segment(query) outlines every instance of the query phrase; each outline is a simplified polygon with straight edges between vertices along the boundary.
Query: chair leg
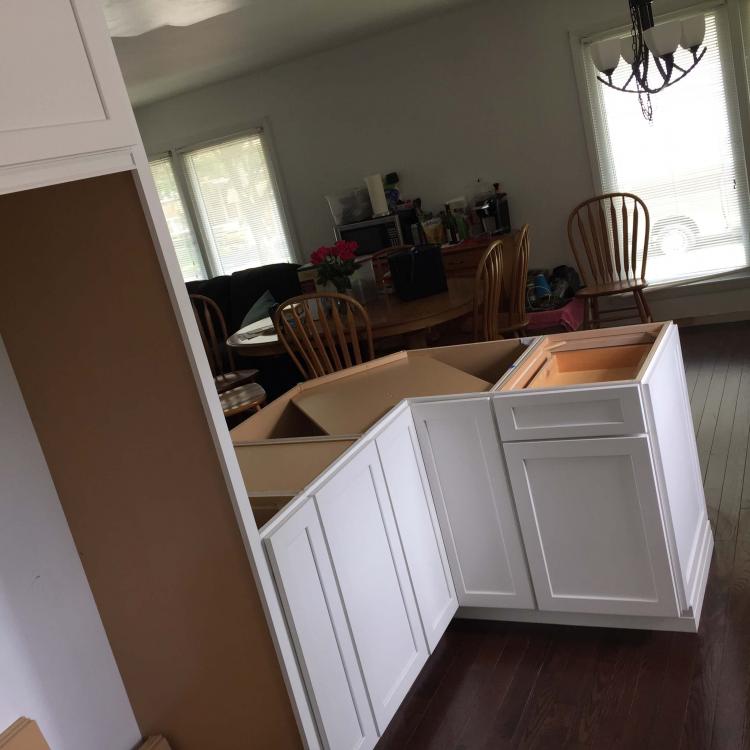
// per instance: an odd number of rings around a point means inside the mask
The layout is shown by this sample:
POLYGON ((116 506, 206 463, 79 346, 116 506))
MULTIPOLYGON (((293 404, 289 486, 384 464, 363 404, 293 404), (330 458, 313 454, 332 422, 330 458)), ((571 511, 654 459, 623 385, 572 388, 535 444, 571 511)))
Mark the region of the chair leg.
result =
POLYGON ((650 322, 649 317, 644 306, 642 297, 639 290, 634 290, 633 294, 637 310, 642 323, 650 322))
POLYGON ((653 322, 653 316, 649 305, 647 301, 646 296, 642 290, 637 290, 637 293, 647 318, 646 322, 653 322))
POLYGON ((591 299, 592 307, 592 327, 597 329, 601 327, 601 322, 598 297, 594 297, 591 299))
POLYGON ((584 300, 584 312, 583 329, 588 330, 591 326, 591 298, 587 297, 584 300))

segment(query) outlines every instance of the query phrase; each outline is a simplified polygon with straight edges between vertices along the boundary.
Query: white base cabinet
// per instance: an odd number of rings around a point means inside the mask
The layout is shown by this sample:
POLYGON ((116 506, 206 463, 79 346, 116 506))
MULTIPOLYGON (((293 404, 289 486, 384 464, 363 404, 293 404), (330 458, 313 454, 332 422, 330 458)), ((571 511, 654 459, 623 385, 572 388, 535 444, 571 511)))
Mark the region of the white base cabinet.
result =
POLYGON ((662 524, 652 462, 647 436, 514 443, 505 445, 505 454, 539 610, 632 615, 677 616, 678 611, 664 528, 662 524))
POLYGON ((410 410, 405 408, 375 439, 400 542, 406 561, 422 625, 430 653, 434 650, 457 610, 458 604, 455 588, 425 471, 410 410))
POLYGON ((488 397, 469 400, 444 400, 412 403, 412 411, 451 565, 460 606, 534 608, 535 604, 509 484, 488 397))
MULTIPOLYGON (((696 631, 699 622, 713 542, 707 517, 677 330, 671 323, 549 337, 536 343, 489 392, 408 398, 375 424, 262 530, 324 745, 333 748, 370 747, 381 735, 453 616, 558 624, 696 631)), ((445 352, 443 362, 479 361, 485 350, 473 348, 445 352)), ((369 389, 376 383, 373 367, 362 369, 369 389)))
POLYGON ((363 750, 374 747, 377 736, 344 609, 338 592, 336 580, 315 506, 311 501, 302 506, 266 539, 266 547, 276 581, 323 747, 339 750, 363 750))

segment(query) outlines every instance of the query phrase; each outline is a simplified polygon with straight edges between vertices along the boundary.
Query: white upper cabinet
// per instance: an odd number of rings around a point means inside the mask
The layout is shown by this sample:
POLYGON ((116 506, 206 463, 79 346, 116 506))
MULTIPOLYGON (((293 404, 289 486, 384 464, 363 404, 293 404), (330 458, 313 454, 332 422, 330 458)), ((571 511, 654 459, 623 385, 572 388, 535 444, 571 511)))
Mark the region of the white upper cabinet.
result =
POLYGON ((430 651, 434 649, 457 610, 458 604, 443 541, 435 513, 410 411, 405 408, 376 438, 376 444, 384 473, 390 502, 396 521, 399 539, 402 546, 415 595, 422 624, 430 651))
POLYGON ((104 19, 101 3, 96 0, 3 0, 0 8, 0 167, 68 156, 74 156, 131 146, 137 143, 139 138, 132 111, 104 19))
POLYGON ((504 462, 488 398, 412 403, 412 412, 439 520, 443 532, 460 606, 534 609, 535 605, 504 462))
POLYGON ((541 610, 567 612, 675 617, 679 615, 647 436, 595 439, 579 439, 508 444, 504 447, 538 604, 541 610))
POLYGON ((315 490, 315 498, 347 620, 378 731, 382 734, 427 659, 427 648, 397 531, 375 443, 369 442, 315 490))

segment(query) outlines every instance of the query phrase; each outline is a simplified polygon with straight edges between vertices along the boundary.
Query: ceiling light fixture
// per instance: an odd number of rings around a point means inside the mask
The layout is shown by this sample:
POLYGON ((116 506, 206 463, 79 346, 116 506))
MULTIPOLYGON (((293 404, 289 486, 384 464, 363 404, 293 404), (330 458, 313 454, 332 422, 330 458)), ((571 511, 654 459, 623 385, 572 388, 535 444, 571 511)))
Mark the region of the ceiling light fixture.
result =
POLYGON ((638 94, 643 115, 650 122, 653 118, 653 111, 650 97, 681 80, 698 65, 706 51, 706 46, 702 47, 705 35, 705 16, 701 14, 681 21, 671 21, 655 25, 651 6, 653 0, 629 0, 632 30, 630 37, 602 40, 591 45, 591 53, 594 64, 601 74, 597 78, 602 84, 619 91, 638 94), (622 86, 613 82, 613 75, 622 58, 630 68, 630 74, 622 86), (684 67, 675 61, 675 54, 680 46, 691 53, 693 59, 684 67))

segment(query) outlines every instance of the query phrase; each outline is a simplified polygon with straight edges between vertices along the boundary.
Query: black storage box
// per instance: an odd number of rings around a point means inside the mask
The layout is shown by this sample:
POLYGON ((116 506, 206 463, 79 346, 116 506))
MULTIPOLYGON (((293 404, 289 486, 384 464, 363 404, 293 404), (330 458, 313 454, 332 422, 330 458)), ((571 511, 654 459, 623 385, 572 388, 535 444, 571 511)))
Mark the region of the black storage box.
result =
POLYGON ((395 293, 401 300, 408 301, 425 297, 447 291, 447 284, 443 264, 441 245, 419 245, 409 250, 393 254, 388 258, 392 282, 395 293))

